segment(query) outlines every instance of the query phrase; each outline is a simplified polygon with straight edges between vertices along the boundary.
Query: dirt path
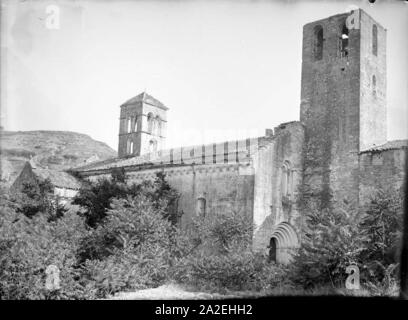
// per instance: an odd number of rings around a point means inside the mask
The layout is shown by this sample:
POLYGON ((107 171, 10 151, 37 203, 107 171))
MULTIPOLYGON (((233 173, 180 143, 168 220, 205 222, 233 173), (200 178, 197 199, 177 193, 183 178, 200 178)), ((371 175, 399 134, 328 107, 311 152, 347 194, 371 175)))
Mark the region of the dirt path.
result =
POLYGON ((234 298, 238 297, 234 295, 229 295, 213 294, 201 292, 190 292, 185 290, 181 287, 177 285, 172 284, 168 284, 155 288, 140 290, 133 292, 121 292, 108 299, 117 300, 185 300, 189 299, 193 300, 204 299, 218 299, 234 298))

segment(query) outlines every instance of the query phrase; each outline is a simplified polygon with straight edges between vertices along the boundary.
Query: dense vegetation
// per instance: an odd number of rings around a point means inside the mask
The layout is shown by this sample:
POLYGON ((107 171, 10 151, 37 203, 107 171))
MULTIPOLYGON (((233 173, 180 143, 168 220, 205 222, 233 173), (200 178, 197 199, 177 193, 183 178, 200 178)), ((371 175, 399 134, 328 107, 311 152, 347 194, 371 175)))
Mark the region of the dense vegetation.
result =
POLYGON ((196 217, 190 227, 184 231, 179 229, 177 222, 181 216, 177 209, 178 193, 170 187, 163 174, 158 174, 154 180, 136 184, 128 183, 123 171, 113 172, 111 179, 103 179, 81 191, 74 200, 75 205, 67 211, 60 208, 58 202, 50 194, 50 187, 47 181, 37 187, 26 185, 21 195, 2 195, 0 206, 0 299, 88 299, 103 298, 120 291, 131 291, 155 286, 174 281, 194 290, 201 290, 221 292, 239 291, 282 294, 318 292, 325 288, 330 288, 329 292, 340 292, 336 289, 344 287, 345 269, 350 263, 360 266, 362 287, 369 294, 394 294, 397 289, 398 248, 401 231, 401 195, 394 192, 378 192, 362 212, 354 212, 348 207, 332 210, 311 210, 305 220, 306 232, 302 240, 302 246, 289 266, 269 263, 264 255, 251 251, 252 223, 244 216, 234 212, 226 212, 217 216, 196 217), (60 271, 60 287, 49 291, 45 286, 48 265, 56 265, 60 271))

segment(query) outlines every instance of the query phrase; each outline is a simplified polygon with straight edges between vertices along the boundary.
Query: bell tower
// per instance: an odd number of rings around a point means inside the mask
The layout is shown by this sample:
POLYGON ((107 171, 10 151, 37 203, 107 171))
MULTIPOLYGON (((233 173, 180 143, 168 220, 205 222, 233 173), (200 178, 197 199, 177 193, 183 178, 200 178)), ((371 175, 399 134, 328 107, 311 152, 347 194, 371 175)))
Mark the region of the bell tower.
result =
POLYGON ((332 200, 358 203, 359 167, 359 152, 369 148, 386 142, 386 29, 360 9, 346 13, 340 14, 307 24, 303 27, 303 41, 300 121, 305 125, 304 174, 304 184, 310 187, 311 194, 318 195, 320 207, 329 207, 332 200))
POLYGON ((168 108, 159 101, 146 93, 144 92, 129 100, 121 105, 120 117, 118 155, 121 158, 125 157, 140 156, 144 154, 156 152, 164 148, 167 118, 167 112, 168 108))

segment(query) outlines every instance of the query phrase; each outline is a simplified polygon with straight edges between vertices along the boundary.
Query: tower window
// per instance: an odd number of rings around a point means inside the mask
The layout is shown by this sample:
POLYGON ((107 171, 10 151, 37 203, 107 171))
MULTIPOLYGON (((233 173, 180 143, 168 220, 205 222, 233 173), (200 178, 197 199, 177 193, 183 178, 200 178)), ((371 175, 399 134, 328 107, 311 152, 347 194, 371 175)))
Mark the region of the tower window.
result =
POLYGON ((373 25, 372 30, 372 53, 376 56, 377 56, 378 48, 378 34, 377 26, 375 25, 373 25))
POLYGON ((314 59, 315 61, 320 60, 322 59, 323 55, 323 28, 319 25, 314 28, 314 36, 313 53, 314 59))
POLYGON ((197 216, 202 217, 204 218, 206 214, 206 199, 202 197, 201 197, 197 199, 197 216))
POLYGON ((376 96, 376 77, 374 74, 372 77, 372 90, 373 96, 376 96))
POLYGON ((133 146, 133 142, 132 142, 129 140, 127 140, 126 152, 127 154, 131 154, 132 152, 133 146))
POLYGON ((154 140, 150 140, 149 145, 149 153, 152 153, 157 151, 157 142, 154 140))
POLYGON ((154 120, 153 133, 156 135, 160 136, 161 134, 161 118, 158 116, 156 116, 154 120))
POLYGON ((347 24, 343 24, 341 32, 340 45, 340 53, 341 57, 347 57, 349 53, 349 31, 346 25, 347 24))
POLYGON ((149 113, 147 117, 148 127, 148 133, 152 133, 153 128, 153 124, 154 120, 153 115, 152 113, 149 113))
POLYGON ((138 130, 138 124, 137 117, 135 117, 134 132, 137 132, 138 130))
POLYGON ((131 131, 131 118, 128 118, 127 121, 127 133, 130 133, 131 131))

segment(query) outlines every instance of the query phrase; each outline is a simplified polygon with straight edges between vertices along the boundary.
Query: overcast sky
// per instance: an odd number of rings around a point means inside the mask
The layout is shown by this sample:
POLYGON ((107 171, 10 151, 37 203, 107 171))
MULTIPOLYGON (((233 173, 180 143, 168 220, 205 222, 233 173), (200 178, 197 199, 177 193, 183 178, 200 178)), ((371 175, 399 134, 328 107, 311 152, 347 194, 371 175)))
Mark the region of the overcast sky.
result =
POLYGON ((7 1, 2 1, 1 50, 1 123, 5 130, 64 130, 84 133, 117 149, 119 105, 144 90, 169 107, 168 118, 167 147, 173 147, 261 135, 266 128, 273 128, 280 123, 299 119, 302 34, 302 28, 305 23, 347 11, 352 4, 362 8, 388 30, 387 56, 388 140, 408 138, 408 5, 400 1, 377 1, 373 6, 366 1, 139 1, 7 1), (50 16, 46 8, 51 4, 57 4, 60 11, 59 28, 49 28, 50 16))

